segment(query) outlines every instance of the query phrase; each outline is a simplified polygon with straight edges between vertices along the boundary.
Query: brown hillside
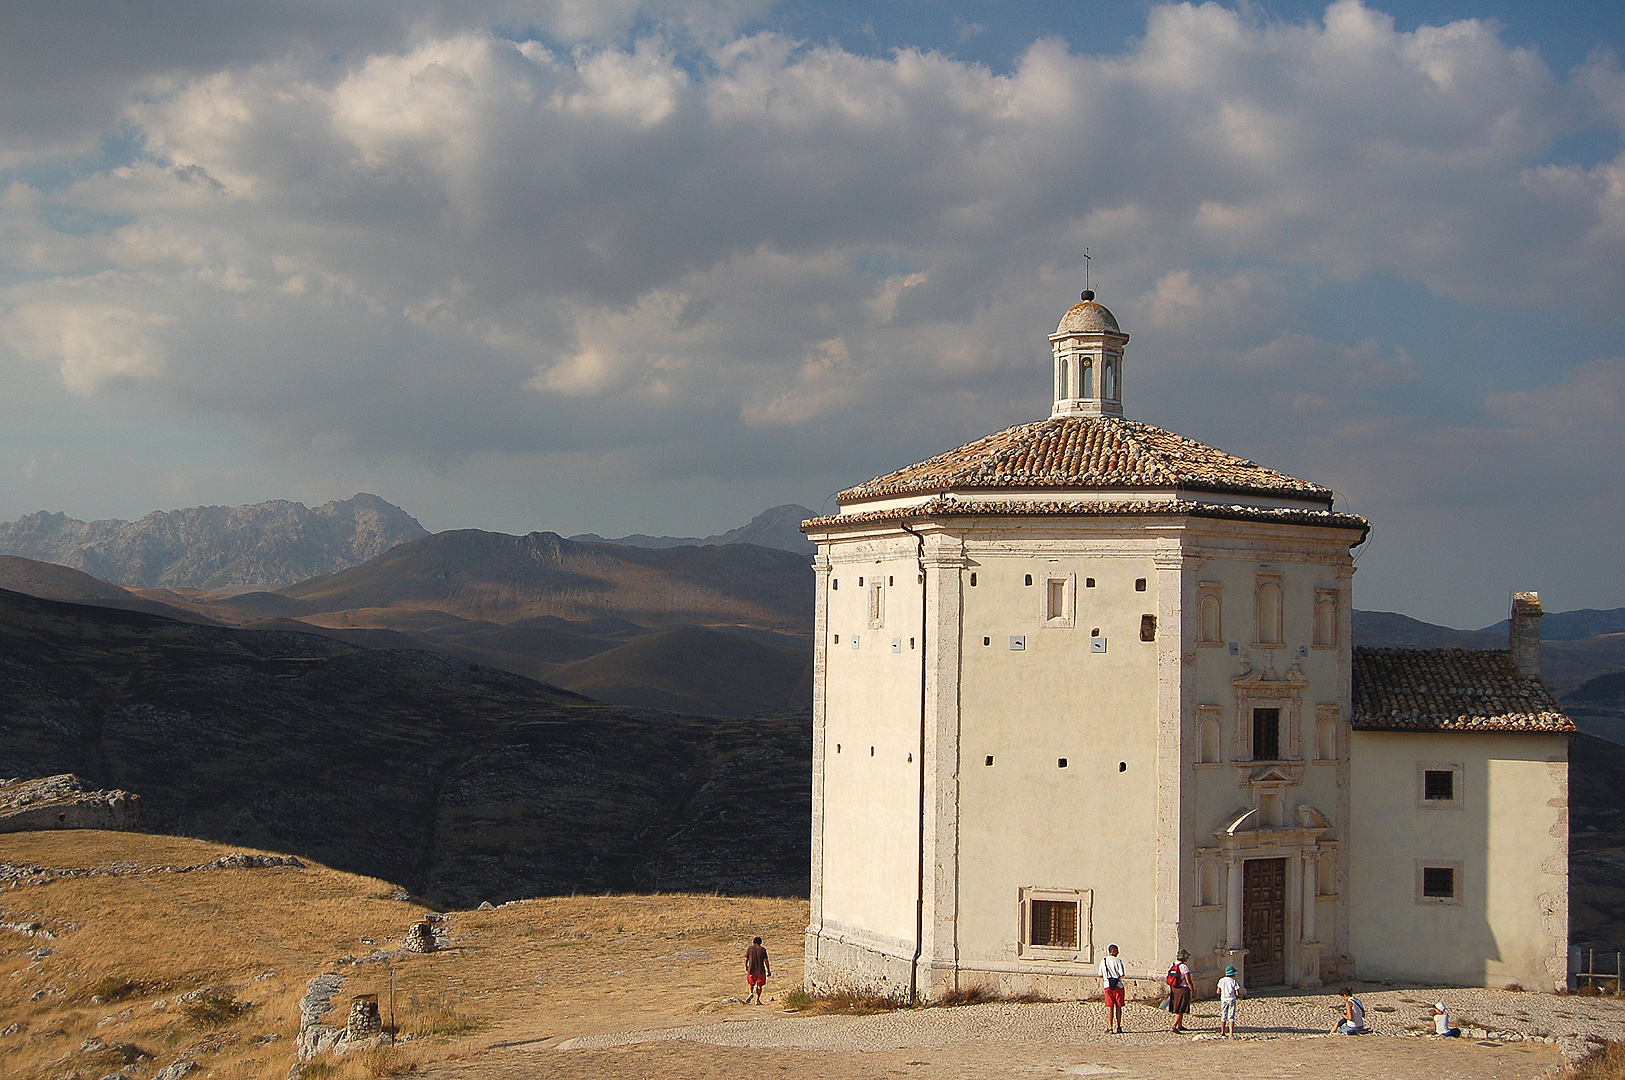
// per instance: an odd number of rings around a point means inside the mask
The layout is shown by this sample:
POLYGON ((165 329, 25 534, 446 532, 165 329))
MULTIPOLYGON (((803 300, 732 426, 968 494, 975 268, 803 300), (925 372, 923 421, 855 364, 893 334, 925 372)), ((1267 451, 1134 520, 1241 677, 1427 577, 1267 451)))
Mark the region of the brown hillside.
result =
POLYGON ((68 567, 11 555, 0 555, 0 589, 36 596, 120 610, 139 611, 192 622, 211 622, 216 621, 199 612, 140 596, 132 591, 68 567))
POLYGON ((388 608, 430 608, 467 618, 499 623, 548 615, 574 620, 611 615, 650 627, 700 623, 737 623, 774 628, 801 628, 811 623, 812 573, 804 556, 748 545, 698 548, 648 549, 569 541, 551 533, 533 533, 522 537, 460 529, 404 544, 360 566, 283 589, 283 594, 310 602, 325 611, 388 608))
POLYGON ((812 663, 810 644, 803 638, 783 634, 764 641, 715 628, 684 627, 659 631, 553 670, 549 678, 589 697, 679 712, 700 711, 724 689, 739 714, 783 714, 804 710, 810 700, 812 663))
POLYGON ((810 744, 802 721, 680 716, 602 705, 519 676, 434 653, 360 648, 307 633, 244 630, 180 623, 145 614, 68 605, 0 591, 0 760, 7 776, 79 775, 91 786, 141 794, 148 829, 269 848, 399 882, 438 902, 467 904, 578 890, 690 889, 785 894, 807 889, 810 744))

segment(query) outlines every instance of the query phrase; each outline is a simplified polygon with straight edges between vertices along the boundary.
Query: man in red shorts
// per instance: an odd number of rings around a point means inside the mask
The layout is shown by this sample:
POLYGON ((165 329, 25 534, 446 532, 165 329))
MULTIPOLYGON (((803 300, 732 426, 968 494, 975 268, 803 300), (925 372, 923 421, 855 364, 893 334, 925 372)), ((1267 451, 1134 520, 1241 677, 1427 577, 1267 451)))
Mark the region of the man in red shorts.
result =
POLYGON ((754 1004, 761 1004, 761 995, 767 979, 771 973, 767 950, 762 946, 762 940, 759 936, 754 938, 753 944, 747 948, 745 956, 745 966, 748 988, 746 1001, 750 1002, 754 994, 754 1004))
POLYGON ((1103 984, 1103 1002, 1107 1012, 1106 1033, 1122 1033, 1122 1016, 1126 995, 1124 963, 1118 956, 1118 945, 1112 944, 1108 946, 1108 955, 1100 960, 1099 971, 1103 984))

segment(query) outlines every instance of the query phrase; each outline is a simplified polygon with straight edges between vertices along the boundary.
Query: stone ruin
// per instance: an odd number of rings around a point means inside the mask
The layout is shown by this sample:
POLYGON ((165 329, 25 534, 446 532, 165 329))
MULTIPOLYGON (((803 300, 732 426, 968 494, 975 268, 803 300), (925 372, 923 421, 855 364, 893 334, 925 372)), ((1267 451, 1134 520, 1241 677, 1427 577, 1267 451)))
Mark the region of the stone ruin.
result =
POLYGON ((416 953, 428 953, 436 951, 442 947, 438 934, 437 924, 440 920, 438 916, 429 915, 410 927, 402 941, 401 947, 406 951, 416 953))
POLYGON ((339 1057, 352 1051, 393 1041, 391 1034, 382 1030, 377 994, 359 994, 352 998, 346 1026, 338 1027, 320 1022, 344 981, 337 973, 326 973, 310 980, 306 994, 300 1003, 300 1031, 295 1043, 296 1060, 308 1062, 323 1054, 330 1054, 339 1057))
POLYGON ((141 796, 122 790, 90 791, 74 773, 34 779, 16 778, 0 781, 0 833, 84 828, 124 831, 140 831, 142 824, 141 796))
POLYGON ((353 997, 346 1031, 348 1039, 353 1042, 369 1039, 379 1034, 382 1030, 377 994, 363 994, 353 997))

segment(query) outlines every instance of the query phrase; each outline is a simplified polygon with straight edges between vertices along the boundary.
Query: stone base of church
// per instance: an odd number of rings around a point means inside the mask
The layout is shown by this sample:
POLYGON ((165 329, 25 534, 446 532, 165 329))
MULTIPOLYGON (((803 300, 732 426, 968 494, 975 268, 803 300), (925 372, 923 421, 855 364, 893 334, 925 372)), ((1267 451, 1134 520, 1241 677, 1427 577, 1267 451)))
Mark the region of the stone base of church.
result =
POLYGON ((901 943, 852 932, 843 932, 826 927, 821 931, 809 929, 805 938, 804 961, 804 987, 809 994, 824 994, 845 990, 897 1000, 906 1000, 909 994, 912 949, 901 943))
MULTIPOLYGON (((909 943, 882 940, 860 932, 807 931, 804 958, 804 987, 809 994, 826 994, 845 990, 903 1001, 909 996, 912 952, 909 943)), ((1093 965, 1076 965, 1063 972, 1043 963, 1003 962, 958 965, 921 958, 915 990, 921 1001, 938 1001, 974 988, 998 998, 1037 997, 1052 1000, 1099 1000, 1102 985, 1093 965)), ((1126 978, 1127 996, 1132 1000, 1160 997, 1166 990, 1159 978, 1126 978)))

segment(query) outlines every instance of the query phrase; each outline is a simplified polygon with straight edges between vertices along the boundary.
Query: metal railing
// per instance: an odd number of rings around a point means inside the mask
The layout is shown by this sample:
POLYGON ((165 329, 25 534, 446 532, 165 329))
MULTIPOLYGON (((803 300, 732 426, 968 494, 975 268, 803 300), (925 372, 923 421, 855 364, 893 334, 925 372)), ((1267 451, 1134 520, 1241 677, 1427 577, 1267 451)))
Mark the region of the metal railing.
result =
MULTIPOLYGON (((1571 989, 1578 991, 1588 987, 1603 992, 1622 993, 1622 962, 1625 958, 1625 950, 1614 950, 1612 970, 1598 970, 1598 950, 1591 948, 1582 949, 1577 947, 1570 950, 1570 979, 1571 989)), ((1601 953, 1605 966, 1608 958, 1607 950, 1601 953)))

